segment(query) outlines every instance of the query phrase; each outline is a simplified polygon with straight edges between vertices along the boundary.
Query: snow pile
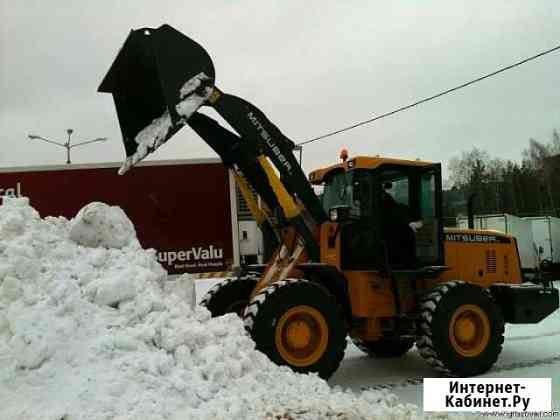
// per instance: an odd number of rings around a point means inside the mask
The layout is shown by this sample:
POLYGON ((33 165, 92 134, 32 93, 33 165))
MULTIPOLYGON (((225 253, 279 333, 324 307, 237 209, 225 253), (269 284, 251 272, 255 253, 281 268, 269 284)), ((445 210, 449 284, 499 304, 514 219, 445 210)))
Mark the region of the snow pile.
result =
POLYGON ((78 244, 89 247, 122 248, 129 245, 138 245, 135 230, 133 225, 121 208, 114 206, 109 206, 103 203, 97 202, 92 202, 81 209, 75 218, 72 220, 70 230, 70 238, 78 244))
POLYGON ((333 389, 316 377, 293 374, 288 368, 275 366, 262 354, 255 351, 253 343, 244 332, 241 321, 234 315, 212 319, 205 309, 192 307, 193 282, 187 275, 176 281, 168 281, 152 250, 143 250, 134 236, 130 222, 123 212, 98 203, 85 207, 71 223, 63 218, 41 218, 25 199, 5 199, 0 209, 0 396, 0 418, 60 420, 89 419, 318 419, 391 419, 414 418, 417 407, 400 405, 394 395, 371 391, 358 395, 333 389))

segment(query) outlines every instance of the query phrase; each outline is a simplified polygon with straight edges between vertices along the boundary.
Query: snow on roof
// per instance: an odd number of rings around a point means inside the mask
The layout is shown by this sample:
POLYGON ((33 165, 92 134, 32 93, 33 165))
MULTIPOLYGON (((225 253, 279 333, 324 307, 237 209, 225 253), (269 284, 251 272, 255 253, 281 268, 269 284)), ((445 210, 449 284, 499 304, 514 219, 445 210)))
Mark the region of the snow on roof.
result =
MULTIPOLYGON (((120 168, 123 162, 101 162, 99 163, 76 164, 54 165, 19 166, 0 168, 0 173, 28 172, 39 171, 73 170, 80 169, 113 168, 120 168)), ((156 160, 144 161, 137 164, 136 167, 149 166, 182 165, 214 164, 222 163, 220 158, 200 158, 198 159, 184 159, 156 160)))

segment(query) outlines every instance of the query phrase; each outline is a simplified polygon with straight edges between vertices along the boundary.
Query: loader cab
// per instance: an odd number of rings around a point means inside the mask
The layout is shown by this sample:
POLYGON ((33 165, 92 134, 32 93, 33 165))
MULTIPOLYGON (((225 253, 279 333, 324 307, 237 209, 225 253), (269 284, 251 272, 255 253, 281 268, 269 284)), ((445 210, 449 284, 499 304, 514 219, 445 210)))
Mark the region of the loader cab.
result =
POLYGON ((379 158, 356 157, 338 165, 313 172, 310 176, 311 183, 323 185, 322 203, 331 220, 340 224, 341 246, 341 269, 346 270, 380 270, 389 268, 395 270, 411 270, 429 266, 439 266, 444 264, 443 241, 443 229, 441 221, 441 165, 426 162, 379 158))

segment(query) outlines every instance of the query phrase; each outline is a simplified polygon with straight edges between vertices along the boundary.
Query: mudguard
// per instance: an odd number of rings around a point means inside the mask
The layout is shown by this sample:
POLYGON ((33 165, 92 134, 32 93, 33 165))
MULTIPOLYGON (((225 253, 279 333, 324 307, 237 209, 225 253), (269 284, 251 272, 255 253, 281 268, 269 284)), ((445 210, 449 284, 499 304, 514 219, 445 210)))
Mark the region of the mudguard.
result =
POLYGON ((323 285, 336 299, 341 306, 345 317, 348 322, 351 322, 352 316, 351 305, 349 299, 348 285, 347 280, 344 275, 337 267, 322 263, 314 263, 306 263, 298 264, 296 268, 304 273, 304 278, 305 278, 323 285))

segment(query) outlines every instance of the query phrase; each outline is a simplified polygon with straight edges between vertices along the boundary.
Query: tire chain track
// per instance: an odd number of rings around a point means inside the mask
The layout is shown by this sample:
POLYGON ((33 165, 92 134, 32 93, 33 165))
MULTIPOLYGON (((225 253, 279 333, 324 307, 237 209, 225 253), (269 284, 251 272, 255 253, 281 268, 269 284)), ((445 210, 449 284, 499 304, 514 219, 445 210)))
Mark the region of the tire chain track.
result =
MULTIPOLYGON (((516 362, 494 367, 487 373, 496 373, 525 368, 529 368, 551 364, 560 362, 560 354, 552 356, 525 362, 516 362)), ((381 390, 385 389, 387 390, 411 386, 420 385, 423 383, 424 377, 416 377, 402 380, 402 381, 389 382, 384 384, 378 384, 370 386, 366 386, 359 388, 362 390, 381 390)), ((452 376, 441 376, 444 377, 454 377, 452 376)))
POLYGON ((510 341, 528 340, 542 338, 560 335, 560 331, 551 331, 553 332, 544 333, 540 335, 522 336, 506 337, 506 343, 510 341))
MULTIPOLYGON (((517 362, 500 366, 493 367, 489 372, 491 373, 495 373, 523 368, 527 368, 560 362, 560 354, 558 355, 549 357, 525 362, 517 362)), ((415 378, 410 378, 400 381, 390 382, 383 384, 378 384, 371 386, 360 388, 364 390, 371 389, 375 390, 386 389, 390 389, 423 384, 424 377, 417 377, 415 378)), ((506 338, 506 342, 514 340, 518 341, 535 339, 560 335, 560 331, 554 331, 542 334, 543 335, 525 336, 521 336, 506 338)))

